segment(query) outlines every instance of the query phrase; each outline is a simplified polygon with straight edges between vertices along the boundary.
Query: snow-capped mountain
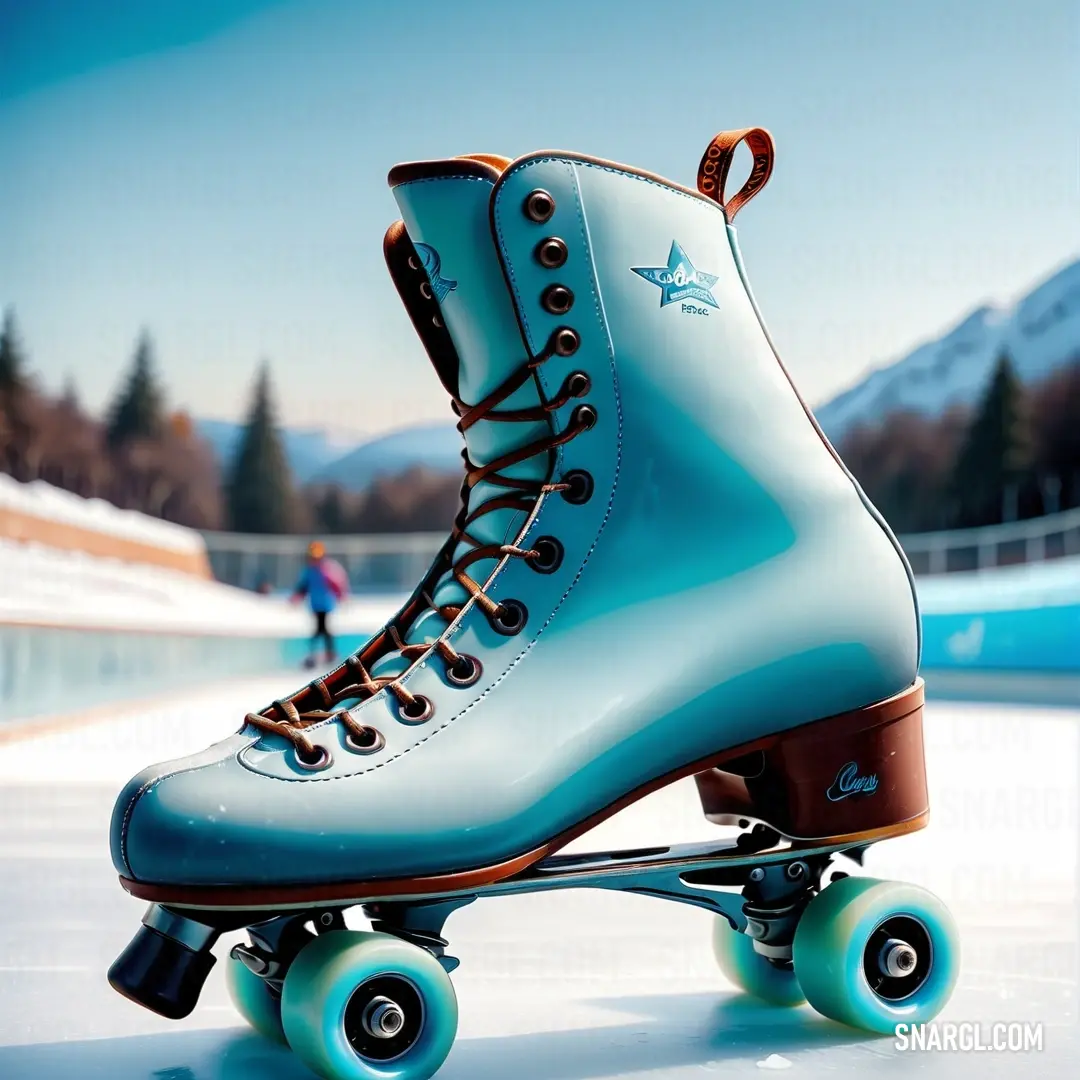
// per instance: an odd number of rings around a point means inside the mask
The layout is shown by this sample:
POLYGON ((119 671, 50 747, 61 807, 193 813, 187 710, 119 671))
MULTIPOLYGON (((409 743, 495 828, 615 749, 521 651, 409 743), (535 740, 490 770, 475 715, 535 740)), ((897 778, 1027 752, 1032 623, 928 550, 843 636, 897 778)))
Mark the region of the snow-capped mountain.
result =
POLYGON ((1007 351, 1019 378, 1026 383, 1036 383, 1063 365, 1080 358, 1080 259, 1057 272, 1010 308, 984 305, 939 339, 923 344, 902 359, 872 373, 865 380, 814 411, 827 436, 835 443, 857 423, 875 423, 894 411, 907 410, 937 417, 954 405, 973 405, 983 390, 1002 351, 1007 351))
POLYGON ((322 467, 312 478, 313 483, 338 484, 347 490, 362 491, 378 478, 397 475, 418 466, 437 472, 459 474, 462 469, 463 440, 455 425, 450 423, 437 422, 417 425, 391 432, 363 444, 342 457, 322 467))
MULTIPOLYGON (((284 428, 281 432, 285 453, 295 480, 300 483, 306 483, 319 471, 355 447, 359 439, 353 436, 315 429, 298 429, 284 428)), ((227 471, 231 467, 245 427, 242 423, 217 420, 200 420, 195 423, 198 432, 210 445, 222 469, 227 471)))

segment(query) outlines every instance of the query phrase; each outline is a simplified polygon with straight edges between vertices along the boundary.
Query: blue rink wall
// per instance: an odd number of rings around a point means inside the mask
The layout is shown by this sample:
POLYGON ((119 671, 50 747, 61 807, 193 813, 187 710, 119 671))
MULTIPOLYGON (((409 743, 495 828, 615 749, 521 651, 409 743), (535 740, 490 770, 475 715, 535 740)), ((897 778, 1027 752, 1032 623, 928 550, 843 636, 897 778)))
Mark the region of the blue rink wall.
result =
POLYGON ((917 579, 923 626, 922 670, 930 696, 1080 706, 1080 559, 1070 558, 973 573, 950 574, 917 579))
MULTIPOLYGON (((930 696, 1080 704, 1080 560, 1073 559, 1016 568, 917 579, 923 620, 923 672, 930 696)), ((221 679, 282 673, 282 694, 301 686, 305 677, 300 666, 309 646, 305 639, 88 630, 0 624, 0 735, 5 724, 195 688, 221 679)), ((348 655, 379 627, 374 624, 360 632, 338 635, 339 655, 348 655)))
POLYGON ((1019 610, 995 610, 973 613, 927 614, 923 616, 924 649, 923 664, 924 668, 1014 671, 1042 671, 1080 674, 1080 604, 1019 610))
MULTIPOLYGON (((0 624, 0 732, 13 721, 66 714, 105 705, 198 688, 216 680, 283 673, 282 694, 297 688, 304 682, 301 666, 309 644, 303 639, 91 630, 0 624), (295 670, 295 685, 286 678, 290 669, 295 670)), ((338 648, 344 656, 364 643, 368 634, 339 634, 338 648)))

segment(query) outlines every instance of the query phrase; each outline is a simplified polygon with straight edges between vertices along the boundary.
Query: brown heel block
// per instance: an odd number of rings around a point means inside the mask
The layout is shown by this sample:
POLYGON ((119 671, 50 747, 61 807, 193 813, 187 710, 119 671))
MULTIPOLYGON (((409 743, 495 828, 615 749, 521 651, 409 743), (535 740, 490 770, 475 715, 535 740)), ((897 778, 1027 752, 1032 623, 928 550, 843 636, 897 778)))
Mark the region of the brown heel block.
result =
POLYGON ((928 809, 922 726, 924 690, 921 678, 906 691, 879 703, 782 732, 731 751, 732 757, 695 777, 706 817, 717 824, 735 825, 741 818, 764 822, 789 838, 814 840, 874 833, 906 832, 924 825, 928 809))

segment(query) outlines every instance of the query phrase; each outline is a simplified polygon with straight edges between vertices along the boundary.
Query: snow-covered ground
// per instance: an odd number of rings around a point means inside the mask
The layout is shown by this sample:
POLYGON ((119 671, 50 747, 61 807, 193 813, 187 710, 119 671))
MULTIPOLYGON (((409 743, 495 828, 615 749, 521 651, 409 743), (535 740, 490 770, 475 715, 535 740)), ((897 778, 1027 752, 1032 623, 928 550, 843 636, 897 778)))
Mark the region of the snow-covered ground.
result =
MULTIPOLYGON (((179 572, 34 545, 0 540, 0 624, 30 624, 97 629, 151 630, 187 633, 289 638, 309 635, 312 616, 301 606, 292 606, 285 598, 263 596, 179 572)), ((369 632, 395 610, 399 597, 350 597, 338 612, 334 629, 338 633, 369 632)))
MULTIPOLYGON (((1077 1001, 1078 855, 1077 792, 1080 769, 1080 712, 932 702, 927 709, 926 735, 932 811, 926 831, 870 849, 863 874, 915 882, 941 895, 959 922, 963 948, 961 982, 940 1022, 1004 1023, 1042 1024, 1042 1052, 902 1052, 891 1038, 875 1038, 834 1025, 806 1008, 765 1008, 733 990, 716 969, 709 947, 711 919, 705 912, 650 898, 592 890, 485 900, 452 916, 445 931, 462 966, 453 974, 460 1005, 459 1039, 438 1080, 682 1080, 757 1076, 783 1068, 794 1078, 874 1075, 985 1080, 1033 1075, 1053 1080, 1073 1076, 1080 1051, 1077 1001)), ((219 962, 192 1017, 176 1023, 157 1018, 109 990, 104 973, 136 929, 145 905, 122 893, 108 859, 107 826, 119 785, 144 764, 201 748, 236 728, 245 711, 290 689, 295 676, 285 675, 178 698, 77 729, 0 746, 0 906, 0 1076, 14 1080, 313 1080, 291 1054, 248 1032, 228 1000, 219 962)), ((692 783, 682 783, 648 798, 574 843, 574 850, 624 848, 706 839, 718 831, 703 820, 692 783)), ((215 951, 223 957, 236 937, 230 935, 215 951)))

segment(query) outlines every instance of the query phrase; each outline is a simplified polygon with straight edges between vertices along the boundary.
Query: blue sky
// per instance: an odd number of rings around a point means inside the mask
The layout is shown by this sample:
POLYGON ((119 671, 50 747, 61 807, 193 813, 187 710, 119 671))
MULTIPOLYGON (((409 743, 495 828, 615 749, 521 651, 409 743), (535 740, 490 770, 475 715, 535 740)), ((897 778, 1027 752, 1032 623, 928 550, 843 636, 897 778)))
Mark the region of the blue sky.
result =
POLYGON ((270 359, 285 421, 365 433, 451 415, 384 269, 380 241, 397 212, 385 175, 397 161, 483 151, 513 155, 555 146, 615 159, 692 184, 699 156, 715 130, 752 125, 768 126, 778 142, 777 166, 769 189, 739 217, 742 246, 757 298, 788 367, 808 400, 817 404, 986 301, 1010 301, 1080 252, 1080 7, 1072 0, 783 0, 672 5, 640 0, 546 0, 541 4, 478 2, 349 3, 339 0, 0 1, 0 305, 13 304, 34 366, 52 389, 71 373, 90 407, 101 408, 121 378, 141 326, 153 332, 171 403, 205 417, 233 418, 243 411, 256 363, 270 359))

